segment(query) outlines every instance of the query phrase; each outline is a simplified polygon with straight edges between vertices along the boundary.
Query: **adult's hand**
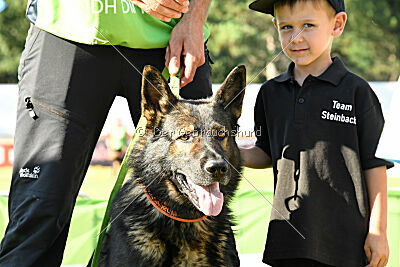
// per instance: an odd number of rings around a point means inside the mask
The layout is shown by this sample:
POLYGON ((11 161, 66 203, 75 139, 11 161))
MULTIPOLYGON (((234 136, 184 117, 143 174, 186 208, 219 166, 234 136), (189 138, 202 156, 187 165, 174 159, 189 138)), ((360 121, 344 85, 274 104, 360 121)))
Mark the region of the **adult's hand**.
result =
POLYGON ((193 80, 197 68, 205 63, 204 48, 204 35, 203 28, 207 17, 207 13, 211 0, 192 0, 189 12, 185 14, 178 24, 174 28, 171 34, 169 45, 167 48, 165 59, 165 64, 171 74, 175 74, 179 72, 181 59, 183 63, 181 74, 181 84, 182 88, 193 80))
POLYGON ((194 21, 181 21, 176 25, 171 34, 169 46, 167 47, 166 56, 166 64, 171 74, 175 74, 179 72, 181 59, 183 64, 181 72, 181 87, 185 86, 193 80, 197 67, 201 66, 205 62, 204 49, 204 41, 203 24, 197 25, 198 23, 194 21))
POLYGON ((160 20, 168 22, 173 18, 179 18, 183 15, 181 14, 189 11, 189 0, 129 0, 137 6, 141 8, 142 10, 160 20))

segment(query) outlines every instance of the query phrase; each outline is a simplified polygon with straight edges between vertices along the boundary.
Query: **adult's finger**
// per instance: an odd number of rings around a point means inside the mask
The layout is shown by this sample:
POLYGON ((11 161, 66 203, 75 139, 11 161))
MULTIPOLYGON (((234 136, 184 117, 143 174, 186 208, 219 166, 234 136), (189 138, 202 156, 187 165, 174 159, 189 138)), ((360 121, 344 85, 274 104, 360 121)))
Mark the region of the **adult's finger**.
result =
POLYGON ((170 50, 169 45, 166 49, 165 58, 165 67, 169 68, 167 67, 169 67, 168 64, 169 66, 170 56, 170 50))
POLYGON ((180 43, 176 43, 178 44, 170 44, 169 47, 169 51, 168 56, 170 57, 166 60, 166 64, 168 67, 170 74, 174 75, 178 73, 180 68, 180 61, 182 50, 182 44, 180 43))
POLYGON ((194 78, 196 70, 198 66, 198 59, 191 54, 189 53, 187 54, 186 54, 184 62, 184 74, 181 80, 181 83, 182 87, 186 85, 191 82, 194 78))
POLYGON ((142 10, 158 19, 168 22, 173 18, 179 18, 183 15, 181 14, 188 11, 188 7, 180 8, 177 10, 170 8, 169 5, 165 6, 161 3, 158 1, 169 1, 174 2, 173 6, 175 7, 175 5, 181 6, 182 5, 178 5, 175 1, 171 0, 139 0, 141 1, 136 0, 132 0, 134 4, 141 8, 142 10), (182 12, 178 10, 183 10, 183 12, 182 12))
POLYGON ((141 6, 146 5, 152 9, 155 9, 158 5, 162 5, 163 6, 182 13, 186 13, 188 10, 189 5, 189 1, 187 0, 128 0, 130 1, 136 5, 141 6))
POLYGON ((188 7, 189 3, 189 0, 175 0, 175 2, 179 3, 181 5, 187 5, 188 7))
POLYGON ((181 17, 182 13, 182 12, 173 9, 167 6, 165 6, 160 3, 156 0, 142 0, 147 6, 147 10, 145 10, 147 13, 158 14, 165 17, 173 18, 177 18, 181 17))
POLYGON ((145 12, 150 15, 160 20, 167 22, 171 21, 171 17, 168 17, 158 13, 152 10, 149 5, 148 5, 142 1, 138 1, 132 0, 133 3, 145 12))
POLYGON ((186 13, 189 9, 189 1, 187 0, 182 0, 178 1, 174 0, 151 0, 157 2, 161 5, 168 8, 182 13, 186 13))

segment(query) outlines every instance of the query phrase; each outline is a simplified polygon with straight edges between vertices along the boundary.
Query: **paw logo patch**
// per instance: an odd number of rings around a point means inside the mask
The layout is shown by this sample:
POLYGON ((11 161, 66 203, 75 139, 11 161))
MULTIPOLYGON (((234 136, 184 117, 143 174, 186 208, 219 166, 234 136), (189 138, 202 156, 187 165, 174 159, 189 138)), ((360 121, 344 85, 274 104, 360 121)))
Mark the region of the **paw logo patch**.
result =
POLYGON ((27 178, 34 179, 38 179, 39 177, 40 170, 41 170, 39 166, 35 166, 31 172, 30 168, 22 168, 19 170, 19 174, 20 178, 27 178))

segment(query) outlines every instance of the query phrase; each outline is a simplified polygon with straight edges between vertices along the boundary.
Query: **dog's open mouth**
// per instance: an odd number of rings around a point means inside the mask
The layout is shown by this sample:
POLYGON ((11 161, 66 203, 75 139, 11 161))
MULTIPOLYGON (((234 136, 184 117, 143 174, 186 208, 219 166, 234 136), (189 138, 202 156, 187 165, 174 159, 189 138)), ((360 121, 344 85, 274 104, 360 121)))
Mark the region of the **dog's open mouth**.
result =
POLYGON ((189 198, 196 208, 208 216, 217 216, 221 212, 223 204, 223 194, 219 188, 219 182, 215 182, 207 186, 201 186, 194 183, 183 174, 181 173, 176 173, 175 176, 178 182, 177 186, 180 191, 185 194, 189 198))

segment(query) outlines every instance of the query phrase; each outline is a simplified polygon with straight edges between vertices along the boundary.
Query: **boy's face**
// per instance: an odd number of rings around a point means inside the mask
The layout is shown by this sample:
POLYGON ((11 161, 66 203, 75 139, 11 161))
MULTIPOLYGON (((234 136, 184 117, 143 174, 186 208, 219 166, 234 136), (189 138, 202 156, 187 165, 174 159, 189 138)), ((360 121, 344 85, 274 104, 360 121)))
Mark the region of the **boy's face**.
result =
MULTIPOLYGON (((330 53, 333 37, 338 36, 335 30, 337 26, 337 21, 334 9, 325 1, 320 1, 316 2, 310 1, 298 1, 293 6, 287 5, 281 6, 275 9, 275 19, 274 23, 279 33, 281 44, 285 53, 298 67, 303 66, 311 66, 318 67, 319 64, 325 64, 327 60, 330 62, 330 53)), ((343 27, 339 34, 340 35, 343 29, 343 27)))

